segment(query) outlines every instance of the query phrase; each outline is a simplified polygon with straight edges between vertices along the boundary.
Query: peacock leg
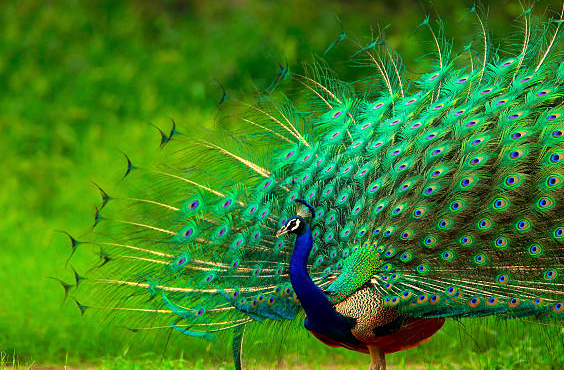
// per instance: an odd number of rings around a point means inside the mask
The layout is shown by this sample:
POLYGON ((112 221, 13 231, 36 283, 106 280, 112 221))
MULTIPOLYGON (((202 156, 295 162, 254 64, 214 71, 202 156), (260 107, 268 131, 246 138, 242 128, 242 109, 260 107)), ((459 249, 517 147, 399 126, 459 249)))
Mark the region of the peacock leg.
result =
POLYGON ((368 348, 370 352, 371 361, 369 370, 386 370, 385 354, 383 350, 377 347, 375 347, 368 345, 368 348))

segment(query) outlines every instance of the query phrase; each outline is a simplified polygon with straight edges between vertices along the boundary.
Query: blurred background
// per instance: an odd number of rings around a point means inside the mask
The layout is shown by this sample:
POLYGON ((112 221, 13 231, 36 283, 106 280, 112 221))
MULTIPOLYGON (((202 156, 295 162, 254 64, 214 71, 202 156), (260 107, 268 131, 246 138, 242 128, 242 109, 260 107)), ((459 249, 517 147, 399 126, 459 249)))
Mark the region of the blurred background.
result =
MULTIPOLYGON (((437 31, 442 18, 448 39, 453 39, 456 53, 470 42, 481 43, 476 17, 468 12, 474 1, 427 1, 397 0, 377 1, 293 0, 281 2, 252 0, 214 1, 150 0, 106 1, 75 0, 57 1, 3 0, 0 5, 0 211, 0 365, 6 367, 8 363, 82 366, 87 363, 110 368, 135 368, 137 361, 148 361, 136 368, 156 368, 181 358, 179 367, 230 367, 229 362, 211 360, 214 350, 206 343, 173 334, 165 347, 166 338, 139 338, 125 330, 104 324, 87 313, 83 318, 71 299, 63 303, 63 288, 50 277, 73 278, 63 266, 70 251, 68 240, 58 229, 79 236, 91 225, 99 196, 92 180, 111 191, 126 165, 120 149, 140 162, 158 152, 159 134, 152 124, 168 130, 171 118, 185 128, 213 125, 223 85, 230 96, 239 98, 269 87, 279 72, 279 64, 288 65, 291 71, 301 71, 301 62, 310 62, 325 51, 341 32, 340 19, 349 37, 328 52, 323 59, 347 81, 357 80, 373 71, 354 67, 348 58, 384 26, 387 43, 402 54, 412 75, 425 72, 425 58, 434 51, 428 30, 416 28, 429 14, 437 31)), ((415 362, 427 367, 454 364, 459 368, 562 368, 564 353, 554 346, 564 338, 561 328, 542 328, 535 324, 484 325, 483 321, 450 322, 429 344, 390 357, 389 362, 405 369, 415 362)), ((303 346, 293 342, 285 349, 288 359, 282 367, 301 362, 301 369, 316 368, 331 363, 366 366, 367 356, 324 347, 309 335, 302 333, 303 346)), ((498 43, 520 33, 522 6, 516 1, 494 1, 481 4, 488 17, 489 33, 498 43)), ((547 19, 560 9, 560 1, 538 2, 533 12, 547 19)))

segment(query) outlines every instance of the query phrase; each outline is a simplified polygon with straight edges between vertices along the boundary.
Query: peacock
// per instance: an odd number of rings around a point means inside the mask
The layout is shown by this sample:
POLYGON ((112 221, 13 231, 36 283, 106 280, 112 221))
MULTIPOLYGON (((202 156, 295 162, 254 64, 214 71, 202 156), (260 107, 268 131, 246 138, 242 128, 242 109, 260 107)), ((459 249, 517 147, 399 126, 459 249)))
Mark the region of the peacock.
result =
MULTIPOLYGON (((133 329, 164 328, 213 342, 226 332, 231 336, 236 369, 240 369, 243 337, 248 323, 285 325, 303 318, 303 326, 324 344, 370 354, 370 370, 386 369, 385 355, 414 347, 429 340, 442 327, 446 319, 491 316, 543 320, 564 319, 564 59, 557 46, 562 36, 562 14, 550 21, 535 21, 530 8, 520 16, 524 26, 521 42, 509 52, 493 46, 479 12, 473 7, 469 13, 476 17, 483 31, 476 42, 456 52, 450 42, 436 34, 428 17, 418 26, 431 34, 437 56, 427 63, 430 71, 410 79, 400 56, 389 47, 381 33, 350 57, 360 64, 373 66, 374 75, 349 83, 340 80, 321 62, 306 66, 301 74, 282 66, 275 85, 251 103, 231 99, 233 108, 214 128, 173 126, 161 134, 162 157, 145 166, 127 157, 123 195, 99 189, 102 197, 91 232, 80 238, 70 237, 72 250, 94 247, 98 262, 83 275, 75 271, 76 283, 63 285, 82 312, 95 307, 126 316, 133 329), (294 96, 279 90, 283 82, 296 87, 294 96)), ((344 30, 330 48, 347 37, 344 30)), ((224 92, 222 105, 230 100, 224 92)))

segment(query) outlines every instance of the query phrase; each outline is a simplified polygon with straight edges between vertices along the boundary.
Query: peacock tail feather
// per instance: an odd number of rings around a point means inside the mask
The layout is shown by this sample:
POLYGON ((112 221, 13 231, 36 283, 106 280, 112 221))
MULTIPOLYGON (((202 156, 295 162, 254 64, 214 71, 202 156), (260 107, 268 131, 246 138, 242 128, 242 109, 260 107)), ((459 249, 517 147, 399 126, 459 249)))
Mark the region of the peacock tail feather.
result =
POLYGON ((435 36, 427 18, 420 27, 430 29, 438 52, 429 72, 410 82, 400 58, 379 37, 352 56, 357 63, 374 67, 375 75, 352 84, 341 81, 319 63, 306 68, 304 74, 281 73, 280 81, 302 88, 294 101, 277 90, 251 104, 242 103, 214 129, 173 129, 162 136, 163 158, 158 165, 143 166, 128 159, 124 182, 128 186, 124 196, 102 192, 103 202, 96 215, 95 229, 82 240, 72 239, 73 251, 89 244, 98 250, 99 262, 85 277, 75 275, 88 295, 78 301, 80 309, 101 308, 134 316, 135 329, 171 327, 185 334, 213 341, 216 333, 241 328, 250 322, 295 320, 301 307, 289 281, 289 262, 293 244, 275 233, 295 213, 295 199, 304 199, 316 208, 310 223, 315 241, 309 260, 309 274, 336 305, 368 283, 382 302, 413 318, 484 316, 564 318, 564 93, 564 64, 556 47, 562 36, 561 19, 537 24, 527 12, 521 15, 525 25, 522 42, 513 53, 496 52, 484 32, 481 42, 455 53, 450 43, 435 36))

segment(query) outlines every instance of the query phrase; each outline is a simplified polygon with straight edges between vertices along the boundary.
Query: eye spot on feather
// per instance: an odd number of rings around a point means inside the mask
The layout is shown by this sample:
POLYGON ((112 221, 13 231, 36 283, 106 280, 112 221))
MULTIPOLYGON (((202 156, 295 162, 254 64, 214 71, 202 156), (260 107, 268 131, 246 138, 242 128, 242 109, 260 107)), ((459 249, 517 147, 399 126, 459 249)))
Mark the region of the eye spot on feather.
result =
POLYGON ((492 89, 488 88, 488 89, 483 90, 479 93, 482 95, 485 95, 491 93, 492 91, 492 89))
POLYGON ((553 235, 556 239, 562 239, 564 236, 564 229, 561 227, 559 227, 554 230, 553 235))
POLYGON ((547 210, 551 208, 554 204, 554 202, 552 198, 548 197, 542 197, 538 200, 537 205, 540 210, 547 210))
POLYGON ((382 102, 378 103, 372 108, 375 110, 380 108, 384 106, 384 103, 382 102))
POLYGON ((434 193, 437 189, 437 185, 432 185, 434 186, 430 186, 425 189, 424 192, 425 195, 430 195, 434 193))
POLYGON ((426 294, 422 294, 424 295, 419 296, 417 300, 418 305, 419 304, 423 304, 426 303, 428 299, 428 295, 426 294))
POLYGON ((494 247, 497 249, 503 249, 507 248, 508 244, 508 239, 505 237, 498 237, 494 242, 494 247))
POLYGON ((418 100, 414 98, 413 98, 411 99, 405 103, 406 106, 410 105, 416 102, 418 100))
POLYGON ((537 97, 541 97, 546 95, 551 91, 549 90, 543 90, 537 93, 536 94, 537 97))
POLYGON ((533 244, 528 248, 528 252, 531 256, 536 257, 541 255, 543 251, 543 248, 538 244, 533 244))
POLYGON ((506 99, 505 99, 503 99, 498 101, 494 104, 497 106, 500 106, 508 102, 507 101, 506 99))
POLYGON ((418 207, 412 212, 412 216, 417 219, 419 219, 425 216, 428 210, 428 208, 424 207, 418 207))
POLYGON ((436 110, 435 111, 440 109, 444 107, 444 104, 440 104, 436 105, 436 106, 432 108, 432 110, 436 110))
POLYGON ((471 185, 474 181, 475 179, 472 177, 466 177, 461 180, 460 185, 462 188, 466 188, 471 185))
POLYGON ((191 229, 187 229, 183 234, 184 237, 186 238, 190 237, 193 233, 193 229, 189 228, 191 229))
POLYGON ((516 159, 520 157, 524 154, 524 151, 522 150, 515 150, 510 152, 509 157, 512 159, 516 159))
POLYGON ((365 123, 362 127, 361 125, 361 131, 362 131, 370 127, 372 124, 371 122, 367 122, 369 123, 365 123))
POLYGON ((563 157, 562 155, 558 153, 555 153, 551 155, 550 160, 552 163, 556 163, 560 161, 563 157))
POLYGON ((462 202, 458 201, 454 201, 450 204, 449 208, 453 211, 457 212, 458 211, 462 208, 462 202))
POLYGON ((556 130, 552 132, 552 136, 555 138, 559 138, 562 137, 563 133, 562 130, 556 130))
POLYGON ((468 305, 473 308, 478 307, 480 303, 480 299, 477 297, 473 297, 468 301, 468 305))
POLYGON ((513 185, 517 180, 515 176, 507 176, 505 180, 505 184, 509 186, 513 185))
POLYGON ((466 110, 465 109, 461 109, 461 110, 455 112, 454 115, 455 116, 459 116, 465 113, 466 110))
POLYGON ((545 271, 543 276, 545 280, 552 280, 556 278, 557 276, 557 271, 553 269, 549 269, 545 271))
POLYGON ((401 239, 404 240, 409 240, 412 235, 412 232, 410 231, 404 231, 401 235, 401 239))
POLYGON ((478 223, 478 228, 481 230, 488 230, 491 228, 492 224, 490 220, 486 218, 482 218, 478 223))
POLYGON ((512 120, 516 119, 522 116, 524 114, 520 112, 517 113, 511 114, 508 118, 512 120))
POLYGON ((383 234, 386 237, 388 237, 392 235, 395 230, 393 227, 390 227, 386 228, 386 229, 383 234))
POLYGON ((401 298, 404 300, 406 300, 410 298, 411 298, 412 294, 413 294, 412 291, 408 290, 404 291, 401 295, 401 298))
POLYGON ((456 81, 457 84, 460 84, 465 82, 469 80, 468 79, 467 77, 464 77, 456 81))
POLYGON ((516 224, 516 227, 517 231, 521 232, 525 232, 530 231, 530 230, 532 226, 529 220, 525 219, 521 219, 523 220, 519 220, 516 224))
POLYGON ((466 235, 464 236, 463 236, 459 239, 459 243, 463 246, 468 246, 472 244, 473 242, 472 236, 466 235))
POLYGON ((556 313, 560 313, 564 311, 564 304, 561 302, 559 302, 555 304, 554 303, 553 310, 556 313))
POLYGON ((434 74, 430 77, 428 81, 432 81, 436 79, 439 75, 439 73, 436 73, 434 74))
POLYGON ((473 157, 470 161, 470 165, 474 166, 481 163, 484 159, 484 157, 480 156, 476 156, 478 157, 473 157))
POLYGON ((515 298, 511 298, 508 302, 508 306, 511 308, 515 308, 519 306, 521 302, 522 301, 518 298, 514 297, 515 298))
POLYGON ((397 118, 399 119, 396 119, 390 123, 390 126, 394 126, 401 122, 401 119, 397 118))
POLYGON ((498 298, 494 297, 489 299, 486 302, 487 305, 490 306, 495 306, 498 302, 498 298))
POLYGON ((458 291, 456 287, 452 286, 451 286, 447 288, 446 287, 446 291, 447 295, 452 296, 454 296, 458 291))
POLYGON ((405 206, 399 206, 395 208, 394 207, 393 214, 393 215, 397 215, 401 213, 403 211, 404 207, 405 206))
POLYGON ((510 205, 510 203, 508 199, 503 197, 499 197, 499 198, 494 199, 492 203, 492 209, 495 211, 503 211, 507 209, 510 205))
POLYGON ((183 257, 179 259, 177 263, 177 265, 181 266, 182 265, 186 262, 186 259, 187 258, 183 257))
POLYGON ((332 117, 333 118, 338 118, 340 115, 341 117, 342 111, 338 111, 334 113, 332 117))
POLYGON ((422 263, 416 267, 416 270, 418 273, 423 275, 429 272, 429 265, 426 263, 422 263))
POLYGON ((507 275, 505 274, 501 274, 496 277, 496 279, 497 283, 503 285, 508 283, 509 279, 507 275))
POLYGON ((420 124, 419 122, 414 124, 409 128, 414 129, 419 128, 421 126, 421 122, 420 124))
POLYGON ((454 258, 454 253, 451 251, 444 251, 441 255, 441 259, 448 262, 453 260, 454 258))
POLYGON ((413 254, 410 252, 405 252, 401 254, 400 259, 401 261, 405 262, 409 262, 413 258, 413 254))
POLYGON ((437 226, 439 229, 444 230, 448 229, 452 225, 452 221, 448 219, 445 218, 438 221, 437 226))
POLYGON ((482 253, 478 253, 480 254, 476 254, 473 259, 476 264, 479 265, 484 265, 487 261, 486 255, 482 253))
POLYGON ((478 119, 475 119, 471 120, 466 123, 466 127, 473 127, 477 125, 480 121, 478 119))

